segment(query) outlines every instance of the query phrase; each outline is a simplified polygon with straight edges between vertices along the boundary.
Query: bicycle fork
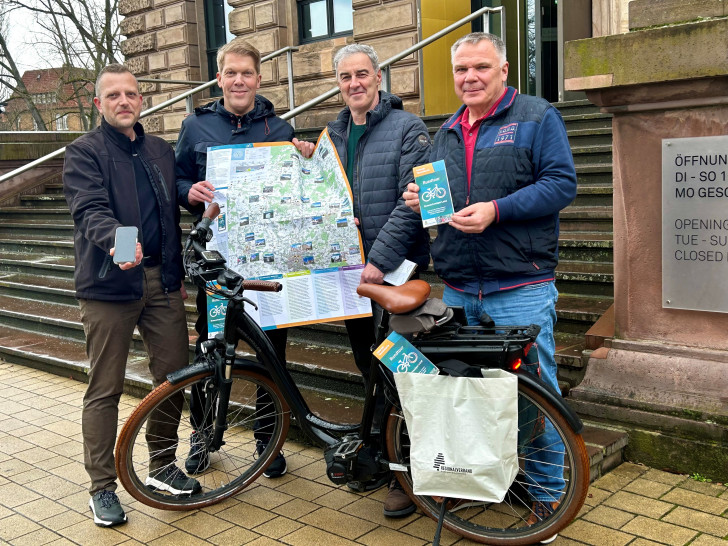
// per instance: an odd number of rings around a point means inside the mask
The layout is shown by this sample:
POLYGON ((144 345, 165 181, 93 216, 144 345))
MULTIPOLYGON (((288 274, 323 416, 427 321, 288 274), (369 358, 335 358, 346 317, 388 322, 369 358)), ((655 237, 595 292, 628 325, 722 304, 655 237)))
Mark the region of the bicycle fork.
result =
POLYGON ((218 385, 217 408, 215 415, 212 437, 210 441, 209 450, 213 452, 219 450, 221 446, 225 444, 223 440, 223 436, 228 427, 227 420, 228 407, 232 384, 232 370, 235 357, 235 346, 226 342, 223 362, 215 367, 216 384, 218 385))

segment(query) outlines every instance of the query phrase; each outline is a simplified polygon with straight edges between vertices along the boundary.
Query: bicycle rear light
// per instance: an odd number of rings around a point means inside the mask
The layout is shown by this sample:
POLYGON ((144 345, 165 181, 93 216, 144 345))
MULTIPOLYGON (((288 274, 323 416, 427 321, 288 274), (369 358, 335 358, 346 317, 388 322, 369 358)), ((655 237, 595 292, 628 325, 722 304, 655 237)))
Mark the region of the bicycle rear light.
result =
POLYGON ((516 370, 520 368, 522 364, 522 359, 518 358, 518 359, 511 363, 511 370, 515 371, 516 370))

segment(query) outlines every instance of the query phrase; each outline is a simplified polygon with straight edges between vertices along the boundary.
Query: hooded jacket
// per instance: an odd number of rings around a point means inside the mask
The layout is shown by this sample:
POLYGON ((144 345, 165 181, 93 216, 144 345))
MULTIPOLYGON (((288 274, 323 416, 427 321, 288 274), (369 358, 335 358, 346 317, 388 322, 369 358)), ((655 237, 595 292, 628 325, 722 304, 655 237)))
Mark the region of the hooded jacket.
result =
MULTIPOLYGON (((421 270, 429 265, 429 235, 422 225, 421 217, 405 205, 402 195, 408 184, 414 180, 412 167, 429 162, 431 144, 426 125, 416 116, 403 110, 401 98, 381 90, 378 104, 366 116, 366 129, 357 145, 354 177, 350 182, 354 203, 354 214, 358 220, 367 260, 385 274, 399 266, 405 258, 415 262, 421 270)), ((347 164, 347 144, 352 111, 346 106, 340 113, 337 119, 327 125, 330 137, 336 148, 342 163, 347 164)))
POLYGON ((474 150, 470 184, 467 179, 465 151, 460 121, 465 107, 461 107, 437 132, 430 161, 445 160, 455 211, 460 210, 471 203, 494 201, 496 211, 496 220, 481 233, 468 235, 446 224, 438 225, 438 235, 431 248, 436 273, 453 287, 462 289, 465 284, 471 291, 474 284, 495 283, 501 290, 552 279, 558 260, 559 211, 574 199, 577 185, 574 165, 564 123, 558 110, 543 99, 520 94, 508 86, 494 113, 480 123, 474 150))
POLYGON ((176 194, 173 151, 169 144, 160 138, 145 135, 142 125, 138 123, 133 127, 137 135, 135 143, 102 119, 100 126, 77 139, 66 148, 63 175, 64 193, 74 221, 75 273, 76 298, 112 301, 137 300, 143 296, 143 267, 136 267, 123 271, 113 263, 109 251, 114 245, 116 228, 122 226, 136 226, 140 233, 139 240, 143 241, 142 224, 132 156, 134 149, 139 154, 150 181, 158 206, 161 232, 161 275, 163 288, 171 293, 180 289, 182 278, 180 215, 176 194))
MULTIPOLYGON (((224 108, 223 99, 216 101, 195 109, 194 113, 183 121, 176 147, 177 192, 180 203, 189 207, 188 194, 192 184, 206 179, 207 155, 207 148, 213 146, 254 143, 259 142, 290 142, 294 136, 293 128, 286 122, 276 116, 272 103, 260 95, 256 95, 252 110, 242 116, 232 114, 224 108)), ((193 209, 200 214, 205 206, 200 205, 193 209)))

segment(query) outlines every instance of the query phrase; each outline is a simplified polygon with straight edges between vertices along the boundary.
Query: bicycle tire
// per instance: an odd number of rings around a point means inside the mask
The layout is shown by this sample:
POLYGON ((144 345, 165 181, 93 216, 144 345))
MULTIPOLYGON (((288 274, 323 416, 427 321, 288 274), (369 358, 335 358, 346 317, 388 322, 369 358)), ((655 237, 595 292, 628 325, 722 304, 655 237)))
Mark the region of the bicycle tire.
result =
MULTIPOLYGON (((527 385, 518 383, 519 408, 519 429, 528 428, 529 424, 521 422, 526 411, 533 413, 533 408, 537 408, 539 420, 543 415, 544 431, 550 421, 564 446, 564 489, 560 496, 560 504, 551 515, 531 525, 526 523, 531 513, 532 502, 526 483, 530 476, 525 470, 524 463, 529 454, 526 449, 519 449, 519 473, 502 503, 480 503, 464 508, 454 500, 448 503, 443 524, 448 530, 474 541, 487 544, 517 546, 537 543, 553 537, 574 519, 584 503, 589 485, 589 461, 585 445, 581 435, 575 433, 562 414, 542 395, 527 385)), ((400 410, 394 409, 387 418, 386 443, 390 461, 405 465, 409 464, 409 440, 403 415, 400 410)), ((410 472, 394 472, 403 488, 423 513, 437 521, 441 506, 434 497, 414 495, 410 472)))
MULTIPOLYGON (((232 372, 232 386, 228 416, 228 427, 224 435, 224 443, 218 451, 209 454, 210 467, 192 476, 201 483, 202 491, 193 495, 177 495, 153 490, 144 484, 149 472, 149 449, 146 436, 149 422, 164 424, 164 420, 152 421, 154 415, 167 415, 160 408, 168 408, 183 394, 182 416, 179 422, 179 430, 174 438, 170 438, 167 450, 174 449, 177 459, 185 460, 191 447, 190 437, 193 430, 191 420, 190 400, 192 388, 204 388, 209 401, 206 407, 214 409, 216 401, 212 371, 199 373, 173 384, 166 381, 147 395, 126 421, 119 435, 116 451, 116 467, 119 480, 130 495, 144 504, 156 508, 170 510, 192 510, 213 504, 236 494, 258 478, 279 453, 285 440, 290 422, 290 412, 277 387, 268 376, 249 369, 234 368, 232 372), (258 454, 252 425, 261 412, 255 405, 261 392, 266 392, 272 402, 265 409, 265 417, 273 423, 266 425, 266 434, 270 431, 270 439, 262 453, 258 454)), ((207 411, 201 417, 207 424, 201 428, 211 430, 212 415, 207 411)))

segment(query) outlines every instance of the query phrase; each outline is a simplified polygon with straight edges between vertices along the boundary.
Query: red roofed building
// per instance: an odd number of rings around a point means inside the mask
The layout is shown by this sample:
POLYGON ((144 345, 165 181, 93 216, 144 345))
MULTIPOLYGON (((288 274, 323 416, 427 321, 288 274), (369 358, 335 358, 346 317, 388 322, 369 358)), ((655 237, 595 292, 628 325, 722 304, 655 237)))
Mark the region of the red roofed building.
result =
MULTIPOLYGON (((26 71, 21 78, 30 98, 40 113, 45 125, 45 130, 70 131, 87 130, 93 109, 94 84, 92 72, 85 69, 66 67, 26 71), (87 119, 86 123, 82 123, 82 115, 87 119)), ((5 124, 7 130, 29 131, 42 129, 34 120, 25 98, 17 91, 9 98, 5 112, 5 124)))

